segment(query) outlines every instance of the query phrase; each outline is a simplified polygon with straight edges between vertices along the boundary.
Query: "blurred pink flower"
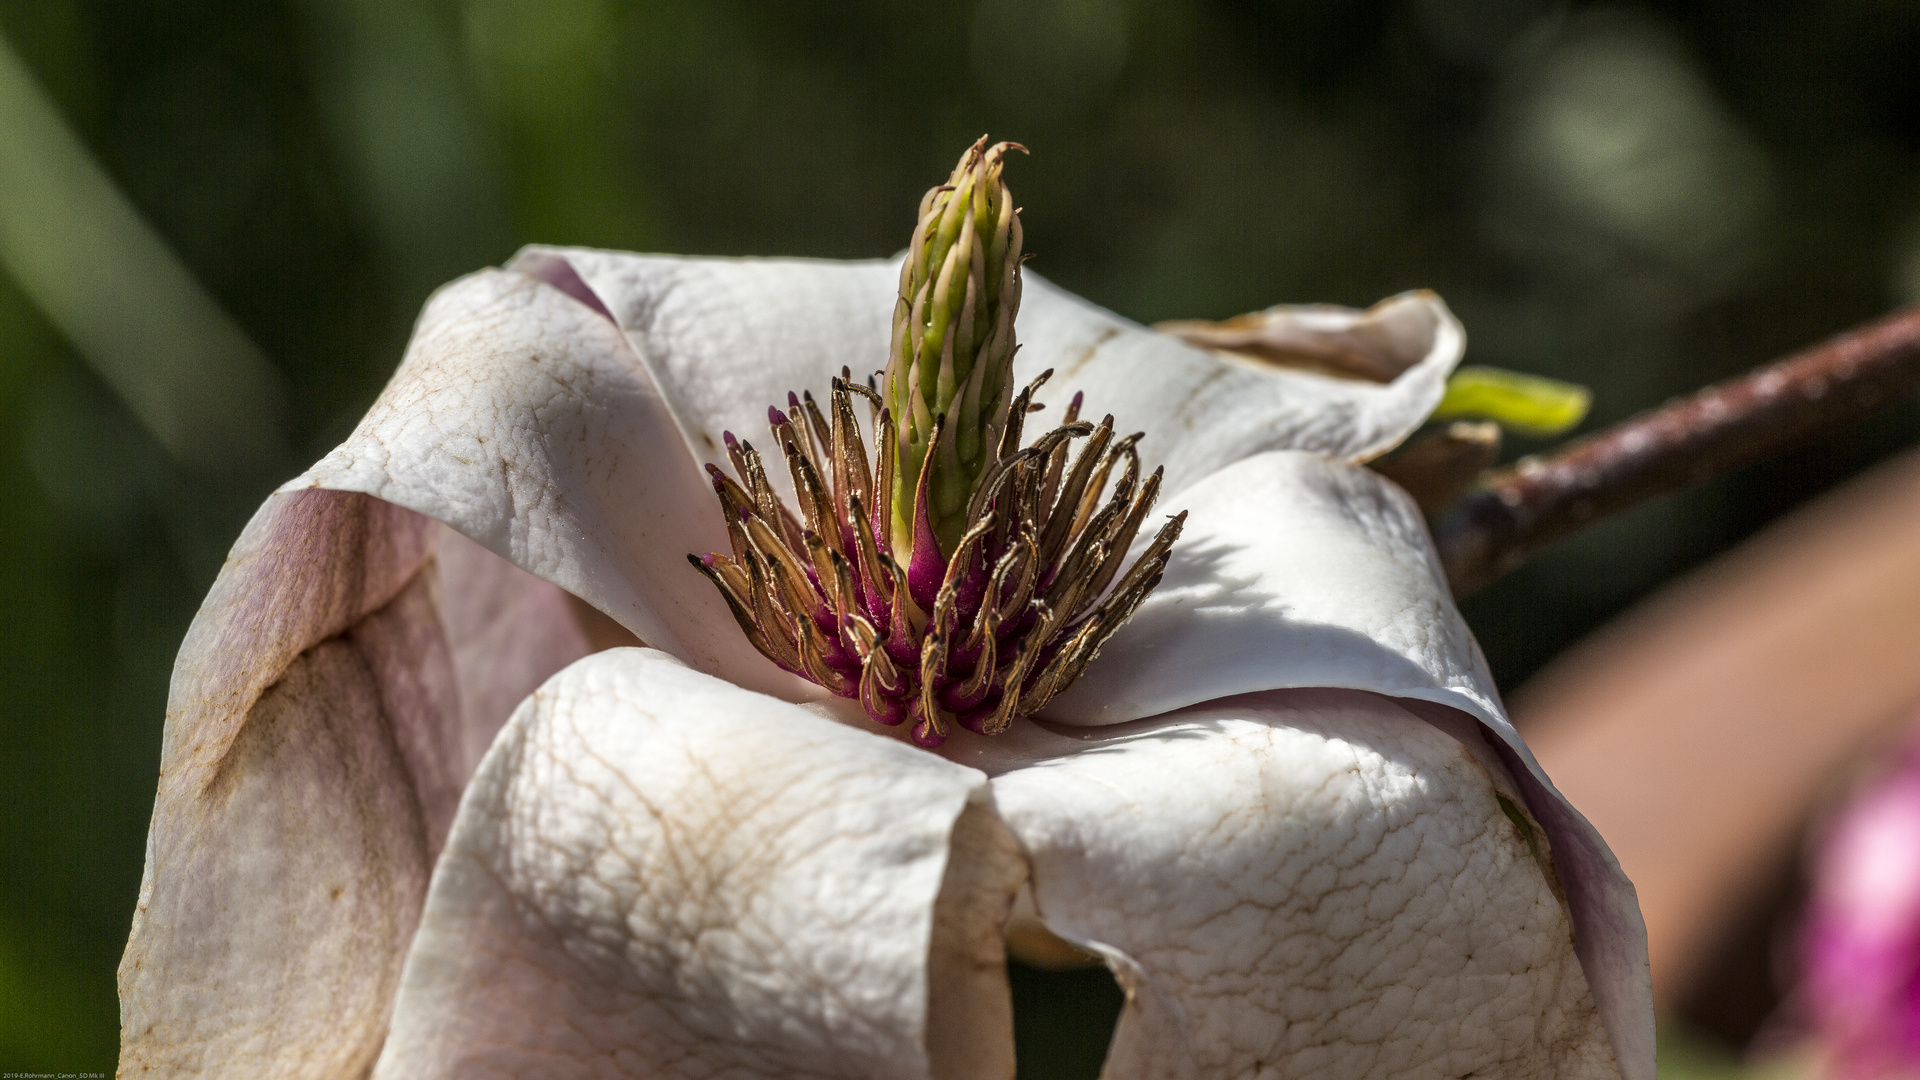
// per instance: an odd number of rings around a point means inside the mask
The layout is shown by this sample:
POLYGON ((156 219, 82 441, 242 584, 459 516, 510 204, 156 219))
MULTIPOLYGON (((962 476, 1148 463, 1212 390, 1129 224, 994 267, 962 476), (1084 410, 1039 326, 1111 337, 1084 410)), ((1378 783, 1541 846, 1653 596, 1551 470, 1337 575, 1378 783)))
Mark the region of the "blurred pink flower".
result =
POLYGON ((1806 969, 1804 989, 1815 1028, 1836 1077, 1854 1080, 1920 1071, 1920 741, 1907 747, 1895 771, 1875 784, 1849 806, 1826 838, 1815 865, 1815 881, 1803 946, 1806 969))

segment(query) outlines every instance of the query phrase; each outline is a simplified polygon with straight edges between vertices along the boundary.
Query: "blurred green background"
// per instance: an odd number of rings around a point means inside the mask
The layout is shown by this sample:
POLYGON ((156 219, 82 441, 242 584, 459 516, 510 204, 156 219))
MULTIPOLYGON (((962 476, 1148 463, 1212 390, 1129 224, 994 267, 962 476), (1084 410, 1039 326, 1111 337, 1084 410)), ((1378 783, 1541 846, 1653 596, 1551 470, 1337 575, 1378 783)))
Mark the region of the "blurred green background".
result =
MULTIPOLYGON (((413 0, 0 0, 0 196, 0 1064, 9 1069, 110 1070, 117 1039, 113 974, 137 892, 171 656, 234 535, 263 495, 343 437, 395 364, 413 316, 432 286, 537 241, 677 252, 884 256, 904 244, 916 199, 983 130, 1033 148, 1011 171, 1038 272, 1132 318, 1221 317, 1283 301, 1367 302, 1410 287, 1438 288, 1469 327, 1471 361, 1575 379, 1596 391, 1590 429, 1920 297, 1920 7, 1909 0, 1799 0, 1584 4, 1541 0, 980 0, 951 4, 413 0), (89 152, 113 185, 86 182, 89 152)), ((1843 435, 1614 520, 1558 546, 1466 606, 1505 688, 1651 588, 1920 435, 1920 411, 1908 400, 1843 435)), ((1021 1002, 1055 1011, 1021 1027, 1029 1074, 1093 1075, 1110 986, 1022 973, 1021 1002)), ((1709 1076, 1779 993, 1762 966, 1758 1006, 1682 1017, 1675 1071, 1709 1076)))

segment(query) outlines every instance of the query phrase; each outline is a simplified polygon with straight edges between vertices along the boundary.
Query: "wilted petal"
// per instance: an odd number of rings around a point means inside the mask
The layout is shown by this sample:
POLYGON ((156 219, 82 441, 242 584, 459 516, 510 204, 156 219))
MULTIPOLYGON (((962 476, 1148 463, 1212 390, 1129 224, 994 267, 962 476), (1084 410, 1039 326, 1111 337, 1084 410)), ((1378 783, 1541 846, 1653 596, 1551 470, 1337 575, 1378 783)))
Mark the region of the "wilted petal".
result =
POLYGON ((1029 728, 1028 752, 1075 750, 995 777, 994 800, 1032 859, 1036 907, 1055 932, 1104 953, 1129 994, 1105 1077, 1616 1077, 1613 1051, 1571 942, 1571 921, 1524 830, 1506 811, 1519 797, 1490 748, 1469 746, 1384 698, 1359 692, 1277 691, 1216 702, 1163 718, 1066 740, 1029 728))
POLYGON ((570 667, 524 704, 489 754, 463 804, 404 975, 391 1035, 377 1073, 384 1077, 718 1075, 737 1077, 1003 1076, 1011 1074, 1011 1018, 1000 931, 1026 870, 1015 843, 990 807, 984 775, 692 671, 657 651, 610 650, 570 667))
POLYGON ((1089 411, 1113 413, 1124 430, 1144 430, 1143 458, 1167 465, 1165 503, 1172 508, 1187 506, 1186 487, 1228 464, 1270 450, 1301 450, 1338 460, 1364 461, 1391 449, 1424 422, 1443 396, 1446 378, 1465 351, 1464 331, 1436 294, 1408 292, 1365 311, 1327 306, 1281 307, 1264 314, 1274 330, 1304 351, 1364 351, 1395 376, 1387 383, 1333 377, 1195 348, 1170 335, 1150 332, 1037 278, 1031 278, 1020 325, 1024 345, 1016 370, 1021 375, 1054 366, 1061 388, 1086 391, 1089 411))
MULTIPOLYGON (((1057 373, 1043 399, 1061 402, 1084 390, 1090 416, 1111 412, 1123 431, 1144 430, 1143 457, 1167 467, 1166 496, 1237 459, 1270 449, 1300 449, 1344 460, 1361 460, 1388 450, 1426 419, 1444 392, 1444 380, 1461 356, 1465 335, 1444 305, 1431 293, 1410 293, 1364 312, 1332 307, 1279 308, 1263 315, 1271 334, 1307 352, 1363 352, 1396 376, 1388 384, 1334 377, 1211 352, 1127 321, 1028 273, 1019 321, 1015 381, 1022 384, 1049 367, 1057 373)), ((572 249, 529 248, 521 260, 565 259, 625 328, 683 426, 694 457, 718 461, 724 430, 756 439, 765 429, 765 406, 784 403, 788 391, 824 393, 828 379, 846 365, 858 378, 884 367, 898 285, 898 263, 773 259, 697 259, 572 249)))
POLYGON ((287 488, 317 487, 364 492, 440 520, 517 565, 589 602, 647 642, 743 685, 799 697, 812 689, 764 660, 743 637, 716 592, 684 563, 686 553, 728 549, 722 519, 653 382, 621 333, 599 313, 555 288, 519 273, 486 270, 444 287, 426 306, 400 369, 347 441, 287 488))
POLYGON ((360 1075, 379 1048, 401 963, 461 789, 504 715, 497 702, 520 694, 586 649, 558 590, 483 552, 456 547, 437 561, 444 527, 406 510, 353 493, 299 492, 273 496, 248 525, 189 631, 175 668, 141 897, 120 973, 123 1071, 145 1075, 343 1077, 360 1075), (491 646, 512 657, 491 665, 479 654, 491 646))
POLYGON ((1430 702, 1475 716, 1495 735, 1531 809, 1550 835, 1574 917, 1580 955, 1627 1078, 1651 1080, 1653 1038, 1644 928, 1630 884, 1600 837, 1552 786, 1506 717, 1480 652, 1451 600, 1419 512, 1403 492, 1370 471, 1301 453, 1275 452, 1249 458, 1207 477, 1181 497, 1191 516, 1162 584, 1071 690, 1047 709, 1047 716, 1071 724, 1109 724, 1151 716, 1230 695, 1293 687, 1342 687, 1394 695, 1425 716, 1430 702))

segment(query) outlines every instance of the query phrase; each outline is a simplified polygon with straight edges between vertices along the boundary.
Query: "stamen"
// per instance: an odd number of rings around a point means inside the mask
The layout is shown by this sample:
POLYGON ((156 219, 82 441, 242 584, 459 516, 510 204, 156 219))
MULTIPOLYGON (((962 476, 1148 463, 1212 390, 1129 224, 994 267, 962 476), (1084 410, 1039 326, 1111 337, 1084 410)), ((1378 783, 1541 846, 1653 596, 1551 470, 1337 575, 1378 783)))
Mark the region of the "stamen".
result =
POLYGON ((808 558, 811 565, 813 581, 818 589, 825 594, 828 608, 837 617, 842 608, 837 602, 836 592, 837 574, 832 559, 838 553, 831 550, 816 532, 809 530, 805 536, 808 558))
MULTIPOLYGON (((1041 490, 1042 501, 1046 504, 1052 505, 1067 458, 1067 450, 1063 447, 1058 447, 1050 454, 1045 482, 1041 490)), ((1076 392, 1063 414, 1063 426, 1072 426, 1077 420, 1083 400, 1082 392, 1076 392)))
POLYGON ((1033 591, 1039 566, 1037 547, 1029 530, 1024 530, 1020 540, 1006 553, 1000 566, 996 568, 995 616, 996 622, 1011 622, 1024 611, 1033 591), (1013 583, 1010 591, 1006 586, 1007 580, 1013 583))
POLYGON ((828 424, 811 393, 807 391, 802 394, 802 409, 806 418, 806 429, 809 435, 809 456, 823 474, 830 474, 833 444, 828 424))
POLYGON ((803 624, 800 640, 800 651, 805 674, 813 681, 839 696, 849 696, 847 680, 843 674, 827 663, 825 645, 821 632, 817 626, 809 621, 803 624))
POLYGON ((787 545, 780 541, 762 519, 754 517, 746 521, 748 534, 756 552, 767 563, 768 575, 779 595, 779 600, 797 623, 807 621, 819 605, 811 600, 814 594, 805 568, 787 545))
POLYGON ((1040 546, 1042 560, 1051 564, 1080 522, 1080 502, 1096 465, 1104 454, 1113 431, 1112 418, 1109 414, 1092 434, 1087 444, 1081 450, 1059 493, 1057 503, 1050 497, 1051 482, 1043 493, 1042 502, 1052 508, 1040 546))
POLYGON ((872 475, 863 441, 853 414, 849 384, 836 378, 830 403, 833 411, 831 437, 833 465, 833 482, 837 508, 849 524, 860 516, 850 513, 850 501, 866 502, 868 498, 867 486, 872 475))
POLYGON ((927 638, 922 648, 919 670, 919 693, 913 709, 913 716, 916 722, 911 734, 917 744, 928 747, 937 746, 947 738, 945 722, 937 698, 937 689, 945 673, 946 648, 947 638, 945 631, 936 629, 927 638))
POLYGON ((800 672, 802 667, 793 620, 784 612, 776 608, 763 561, 755 552, 746 561, 749 578, 749 597, 755 621, 762 631, 764 640, 754 642, 771 661, 789 671, 800 672))
POLYGON ((1093 595, 1100 595, 1119 569, 1145 517, 1156 500, 1165 468, 1156 468, 1133 502, 1128 514, 1115 530, 1113 546, 1106 561, 1093 574, 1089 588, 1093 595))
POLYGON ((998 621, 996 608, 988 607, 983 610, 975 622, 973 635, 965 645, 965 651, 974 655, 972 674, 961 684, 949 684, 941 699, 942 705, 952 712, 963 713, 973 709, 985 700, 993 685, 995 672, 998 621))
POLYGON ((716 564, 719 557, 710 555, 706 560, 690 554, 686 557, 694 567, 708 577, 720 591, 731 613, 749 640, 762 654, 771 656, 764 634, 753 615, 747 608, 741 593, 716 564))
POLYGON ((855 552, 865 608, 883 625, 887 623, 891 614, 892 574, 889 568, 883 564, 863 510, 863 500, 856 494, 850 498, 848 527, 854 538, 855 552))
POLYGON ((711 480, 724 509, 731 516, 754 509, 752 499, 739 485, 713 465, 709 464, 707 468, 711 480))
POLYGON ((843 379, 848 390, 865 398, 868 402, 870 419, 876 432, 884 420, 885 403, 875 388, 871 385, 857 383, 852 381, 847 369, 843 367, 843 379))
POLYGON ((871 529, 876 544, 892 549, 897 549, 893 542, 895 523, 894 500, 897 451, 897 436, 890 412, 882 409, 875 430, 877 449, 873 488, 874 499, 871 529))
MULTIPOLYGON (((1015 399, 1005 420, 997 455, 1000 460, 1007 460, 1019 453, 1024 419, 1033 404, 1033 397, 1052 376, 1054 370, 1050 368, 1045 370, 1024 388, 1015 399)), ((1071 424, 1073 417, 1068 417, 1067 423, 1071 424)))

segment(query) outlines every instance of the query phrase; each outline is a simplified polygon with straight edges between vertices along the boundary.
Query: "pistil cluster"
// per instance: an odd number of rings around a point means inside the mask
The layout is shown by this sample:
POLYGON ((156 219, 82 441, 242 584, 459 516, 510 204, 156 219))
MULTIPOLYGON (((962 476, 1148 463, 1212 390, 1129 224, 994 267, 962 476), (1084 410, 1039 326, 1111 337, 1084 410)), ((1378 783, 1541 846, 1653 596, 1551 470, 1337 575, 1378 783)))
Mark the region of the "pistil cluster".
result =
POLYGON ((1003 731, 1016 716, 1035 714, 1082 673, 1100 648, 1158 584, 1186 514, 1169 519, 1130 568, 1124 562, 1159 492, 1162 469, 1142 479, 1136 434, 1116 439, 1111 415, 1097 425, 1080 420, 1077 393, 1060 424, 1023 448, 1023 424, 1049 371, 1015 394, 1010 383, 1021 263, 1019 219, 999 174, 1008 143, 987 147, 983 138, 964 155, 949 182, 928 192, 903 271, 893 345, 883 385, 857 383, 847 369, 833 381, 825 409, 807 392, 768 412, 773 451, 792 486, 798 513, 775 492, 767 457, 729 431, 724 438, 733 473, 707 466, 725 515, 732 553, 688 557, 718 588, 748 639, 769 660, 861 705, 878 723, 909 723, 913 741, 931 747, 947 739, 952 722, 984 735, 1003 731), (869 422, 863 432, 853 399, 863 398, 869 422))

